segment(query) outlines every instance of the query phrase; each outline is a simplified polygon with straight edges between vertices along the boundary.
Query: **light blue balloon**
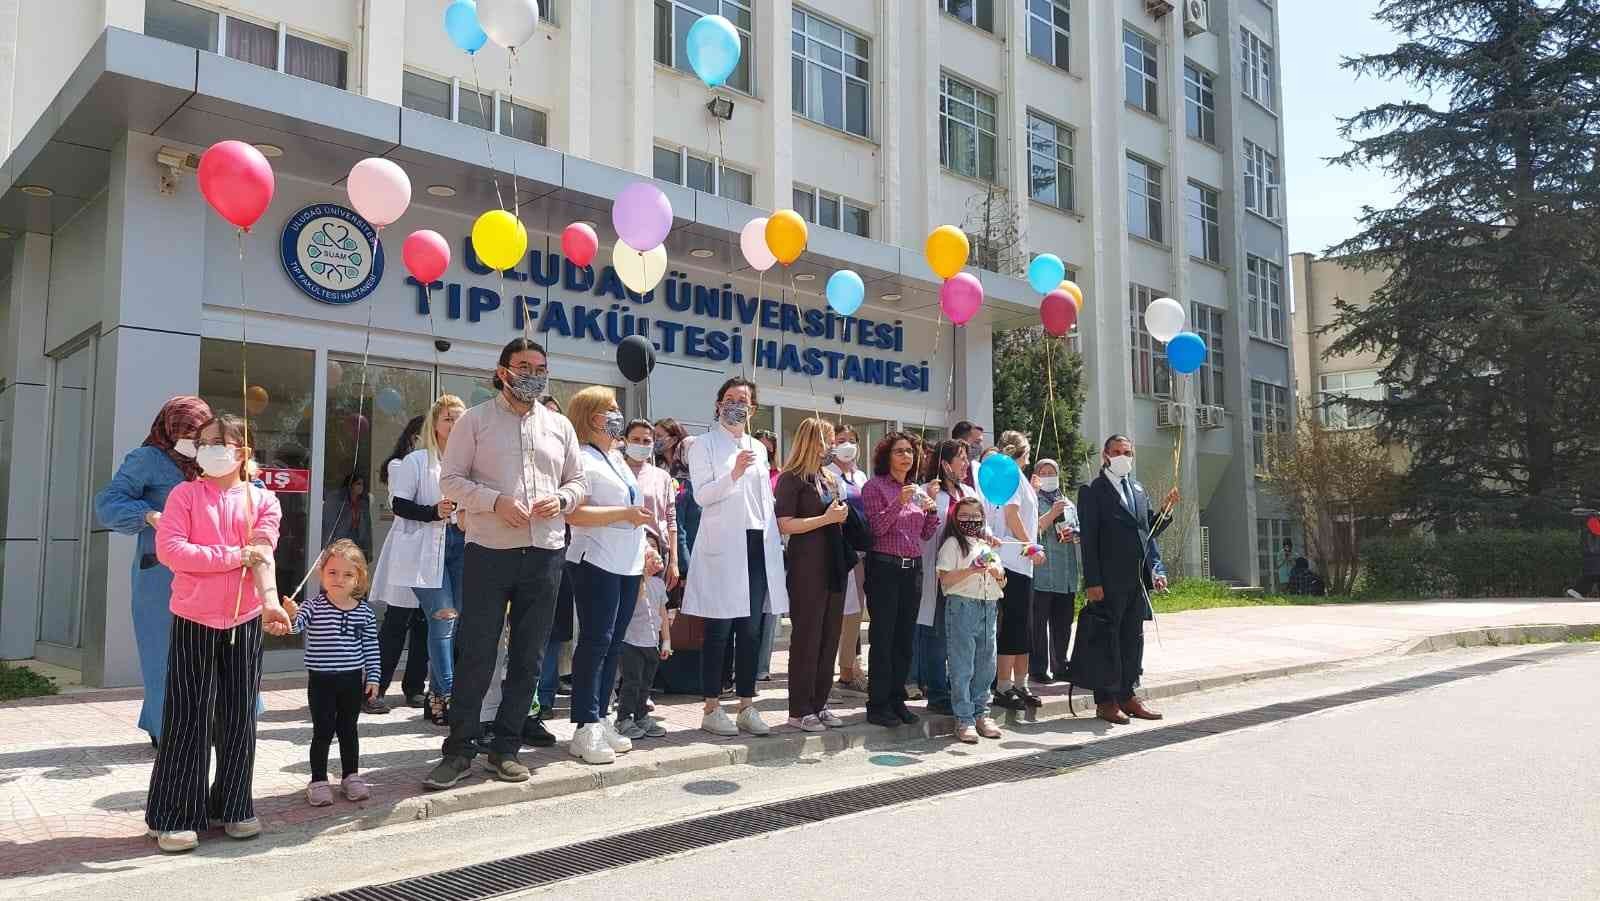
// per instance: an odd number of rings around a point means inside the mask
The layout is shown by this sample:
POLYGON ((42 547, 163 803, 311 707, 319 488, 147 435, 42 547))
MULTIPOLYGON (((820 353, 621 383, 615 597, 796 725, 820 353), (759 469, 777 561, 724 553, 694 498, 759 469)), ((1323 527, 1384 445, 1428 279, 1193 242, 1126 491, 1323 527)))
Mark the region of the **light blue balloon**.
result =
POLYGON ((857 273, 848 269, 835 272, 828 281, 826 287, 826 296, 833 310, 843 316, 851 316, 860 308, 863 302, 865 289, 863 281, 857 273))
POLYGON ((692 70, 709 87, 714 88, 723 85, 736 68, 740 58, 741 50, 738 32, 730 21, 719 15, 708 15, 697 20, 690 28, 686 37, 686 51, 692 70))
POLYGON ((1057 255, 1047 253, 1035 256, 1029 265, 1027 275, 1030 285, 1037 294, 1047 294, 1056 289, 1064 279, 1066 272, 1064 263, 1057 255))
POLYGON ((455 0, 445 10, 444 27, 448 37, 460 49, 469 54, 473 54, 483 46, 489 39, 479 23, 475 0, 455 0))
POLYGON ((1208 357, 1208 349, 1204 341, 1198 334, 1186 331, 1178 334, 1167 344, 1166 350, 1171 368, 1179 374, 1190 374, 1200 369, 1208 357))
POLYGON ((992 455, 980 465, 977 478, 980 491, 991 505, 1002 506, 1009 502, 1016 493, 1021 481, 1021 472, 1015 460, 1003 453, 992 455))
POLYGON ((388 415, 397 416, 404 411, 404 400, 400 393, 392 387, 387 387, 378 392, 375 399, 375 404, 379 411, 388 415))

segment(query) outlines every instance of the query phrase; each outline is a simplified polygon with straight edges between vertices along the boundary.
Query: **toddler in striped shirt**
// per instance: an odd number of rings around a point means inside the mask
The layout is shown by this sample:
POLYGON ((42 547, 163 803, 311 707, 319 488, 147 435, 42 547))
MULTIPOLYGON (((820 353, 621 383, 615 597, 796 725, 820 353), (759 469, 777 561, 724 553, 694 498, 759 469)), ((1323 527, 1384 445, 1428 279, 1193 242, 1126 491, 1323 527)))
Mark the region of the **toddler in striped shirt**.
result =
POLYGON ((342 772, 341 790, 349 801, 362 801, 370 796, 369 786, 359 774, 358 718, 365 700, 377 697, 381 669, 376 616, 364 599, 369 585, 368 565, 360 548, 347 538, 334 542, 321 557, 319 574, 323 592, 297 608, 290 631, 304 634, 304 659, 308 672, 307 694, 313 725, 311 749, 311 781, 306 794, 311 806, 327 806, 334 802, 327 774, 328 757, 333 738, 338 735, 342 772))

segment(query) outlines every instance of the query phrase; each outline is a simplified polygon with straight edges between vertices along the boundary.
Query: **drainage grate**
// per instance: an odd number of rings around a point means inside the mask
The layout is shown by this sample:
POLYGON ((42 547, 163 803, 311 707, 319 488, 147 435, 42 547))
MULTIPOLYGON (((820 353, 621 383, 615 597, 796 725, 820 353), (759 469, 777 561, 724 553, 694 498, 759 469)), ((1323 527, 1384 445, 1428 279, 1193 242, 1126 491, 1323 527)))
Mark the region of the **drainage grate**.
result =
POLYGON ((412 878, 324 895, 318 901, 477 901, 658 858, 857 813, 942 796, 968 789, 1040 778, 1122 756, 1368 700, 1393 696, 1587 650, 1582 646, 1560 646, 1299 701, 1281 703, 1175 725, 1122 734, 1085 745, 1067 747, 986 763, 706 816, 412 878))

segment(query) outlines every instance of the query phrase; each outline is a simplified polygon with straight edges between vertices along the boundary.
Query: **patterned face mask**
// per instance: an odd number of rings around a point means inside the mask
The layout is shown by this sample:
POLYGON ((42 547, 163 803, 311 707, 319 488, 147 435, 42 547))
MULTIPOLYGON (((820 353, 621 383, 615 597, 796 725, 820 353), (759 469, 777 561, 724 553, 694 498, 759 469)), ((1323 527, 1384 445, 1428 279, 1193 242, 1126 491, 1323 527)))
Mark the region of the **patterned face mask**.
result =
POLYGON ((505 383, 510 394, 519 402, 525 404, 534 404, 546 391, 549 378, 547 374, 531 373, 523 373, 513 370, 508 370, 511 378, 505 383))
POLYGON ((614 411, 610 411, 605 414, 605 431, 611 438, 616 439, 622 438, 624 433, 626 420, 620 412, 614 411))
POLYGON ((728 401, 721 405, 719 415, 723 424, 729 426, 741 425, 748 421, 750 410, 750 404, 740 401, 728 401))
POLYGON ((983 535, 985 528, 985 523, 981 520, 957 520, 957 528, 961 534, 971 538, 977 538, 983 535))

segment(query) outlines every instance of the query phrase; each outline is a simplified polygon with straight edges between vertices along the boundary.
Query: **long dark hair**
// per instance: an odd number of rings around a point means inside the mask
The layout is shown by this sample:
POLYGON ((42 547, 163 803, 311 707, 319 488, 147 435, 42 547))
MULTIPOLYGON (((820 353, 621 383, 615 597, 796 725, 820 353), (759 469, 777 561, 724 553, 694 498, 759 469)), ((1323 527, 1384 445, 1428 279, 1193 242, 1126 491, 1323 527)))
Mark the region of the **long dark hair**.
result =
POLYGON ((936 471, 933 475, 937 478, 940 487, 954 498, 960 497, 959 483, 948 477, 944 468, 944 464, 953 462, 956 456, 964 453, 970 455, 966 442, 959 440, 952 439, 943 441, 938 445, 935 464, 936 471))
POLYGON ((392 452, 385 460, 378 473, 379 480, 382 484, 387 485, 389 464, 405 457, 415 449, 417 440, 423 428, 425 417, 419 415, 410 420, 399 436, 392 452))
MULTIPOLYGON (((509 368, 511 357, 517 353, 527 351, 535 351, 547 357, 549 357, 544 347, 537 342, 521 337, 513 339, 503 347, 498 359, 497 367, 509 368)), ((492 377, 492 385, 498 391, 504 387, 497 373, 492 377)))
POLYGON ((963 556, 969 552, 970 546, 968 537, 960 532, 958 525, 958 513, 963 506, 970 505, 974 506, 981 515, 985 512, 981 501, 976 497, 965 497, 954 503, 950 508, 940 542, 941 547, 946 539, 955 538, 963 556))

